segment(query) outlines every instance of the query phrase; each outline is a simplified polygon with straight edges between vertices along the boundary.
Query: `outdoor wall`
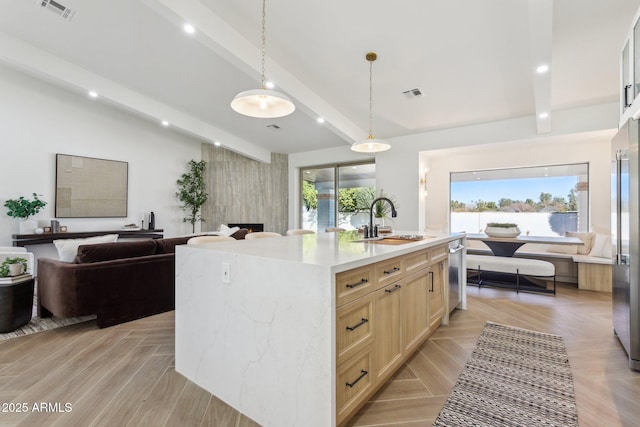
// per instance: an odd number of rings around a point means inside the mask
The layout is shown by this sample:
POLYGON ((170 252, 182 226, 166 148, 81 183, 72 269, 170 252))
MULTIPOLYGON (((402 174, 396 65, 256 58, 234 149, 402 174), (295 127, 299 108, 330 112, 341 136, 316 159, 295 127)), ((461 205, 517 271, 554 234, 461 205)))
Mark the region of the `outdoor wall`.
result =
POLYGON ((11 234, 18 234, 18 221, 7 216, 3 204, 6 199, 39 193, 48 204, 35 218, 41 226, 48 225, 54 217, 55 179, 55 154, 59 153, 124 161, 128 162, 128 216, 124 218, 60 219, 61 225, 66 225, 69 231, 81 231, 118 229, 128 223, 140 224, 143 214, 154 210, 157 228, 164 228, 166 237, 191 233, 191 225, 182 223, 182 212, 175 197, 176 181, 186 169, 187 162, 192 159, 200 160, 200 141, 174 132, 157 124, 121 111, 99 100, 92 100, 82 94, 70 92, 32 78, 0 65, 0 122, 2 150, 0 172, 0 246, 10 246, 12 242, 11 234))

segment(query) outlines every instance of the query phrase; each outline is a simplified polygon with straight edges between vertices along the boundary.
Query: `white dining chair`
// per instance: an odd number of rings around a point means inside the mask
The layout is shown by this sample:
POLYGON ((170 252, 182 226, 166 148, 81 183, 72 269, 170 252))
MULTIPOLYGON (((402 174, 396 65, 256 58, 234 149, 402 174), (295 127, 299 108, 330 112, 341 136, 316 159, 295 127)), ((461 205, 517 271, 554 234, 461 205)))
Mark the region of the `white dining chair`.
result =
POLYGON ((192 238, 187 241, 187 245, 190 246, 198 245, 202 245, 221 242, 228 241, 234 241, 237 239, 227 236, 222 236, 213 235, 209 236, 197 236, 192 238))
POLYGON ((275 232, 251 232, 253 233, 249 233, 245 236, 245 240, 251 240, 265 238, 284 237, 280 234, 275 232))
POLYGON ((296 235, 311 234, 315 234, 315 232, 311 230, 305 229, 289 229, 291 230, 287 230, 286 234, 287 236, 296 235))
POLYGON ((346 229, 339 227, 326 227, 325 230, 325 232, 339 232, 346 231, 346 229))

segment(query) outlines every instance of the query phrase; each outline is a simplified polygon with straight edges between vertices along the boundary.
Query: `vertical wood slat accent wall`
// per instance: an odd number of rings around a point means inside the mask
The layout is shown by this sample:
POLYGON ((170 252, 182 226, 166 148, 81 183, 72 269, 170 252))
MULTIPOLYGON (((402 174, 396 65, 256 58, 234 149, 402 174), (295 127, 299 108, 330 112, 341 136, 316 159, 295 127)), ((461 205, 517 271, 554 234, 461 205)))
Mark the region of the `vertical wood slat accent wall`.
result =
POLYGON ((202 209, 202 215, 205 221, 202 225, 202 231, 218 230, 220 224, 235 223, 263 223, 266 231, 273 231, 284 234, 288 228, 288 155, 271 153, 271 164, 258 162, 221 147, 217 147, 207 143, 202 143, 202 159, 208 163, 205 176, 209 197, 202 209))

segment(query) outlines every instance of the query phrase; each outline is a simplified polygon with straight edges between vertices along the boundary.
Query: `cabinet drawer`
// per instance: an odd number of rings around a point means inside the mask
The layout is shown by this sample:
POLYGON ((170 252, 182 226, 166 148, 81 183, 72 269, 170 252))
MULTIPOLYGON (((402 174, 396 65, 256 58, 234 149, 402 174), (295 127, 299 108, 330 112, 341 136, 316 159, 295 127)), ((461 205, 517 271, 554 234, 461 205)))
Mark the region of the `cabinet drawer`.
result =
POLYGON ((435 263, 448 259, 448 245, 444 245, 429 249, 429 255, 430 261, 431 263, 435 263))
POLYGON ((336 274, 336 306, 338 307, 365 295, 374 290, 374 269, 371 265, 351 270, 336 274))
POLYGON ((404 263, 402 257, 397 257, 388 260, 379 262, 375 264, 376 268, 377 288, 381 287, 394 282, 402 278, 404 274, 404 263))
POLYGON ((337 423, 339 424, 360 404, 362 400, 373 386, 373 377, 372 373, 373 361, 373 353, 371 345, 364 350, 340 365, 338 365, 336 377, 336 395, 337 423))
POLYGON ((405 266, 406 274, 408 275, 427 267, 430 262, 429 253, 426 249, 409 254, 405 256, 405 266))
POLYGON ((374 302, 373 294, 370 294, 351 303, 345 305, 339 308, 336 313, 336 335, 337 363, 348 357, 360 348, 372 342, 373 338, 374 302))

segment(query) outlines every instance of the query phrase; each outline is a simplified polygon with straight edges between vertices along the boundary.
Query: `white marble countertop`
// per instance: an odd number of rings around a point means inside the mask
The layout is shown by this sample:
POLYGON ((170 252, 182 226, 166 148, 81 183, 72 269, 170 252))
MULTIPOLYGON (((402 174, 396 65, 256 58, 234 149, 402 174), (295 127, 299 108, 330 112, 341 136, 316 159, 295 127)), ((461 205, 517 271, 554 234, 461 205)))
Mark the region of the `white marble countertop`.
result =
POLYGON ((192 247, 274 259, 328 267, 335 273, 426 248, 464 237, 465 233, 424 233, 413 231, 397 231, 383 237, 391 237, 401 235, 422 235, 424 239, 395 245, 375 243, 370 241, 358 241, 364 238, 354 230, 337 233, 325 233, 297 235, 263 239, 247 240, 241 240, 233 242, 217 242, 213 244, 200 246, 196 245, 192 247))
POLYGON ((335 277, 337 273, 463 238, 465 234, 427 234, 397 231, 395 235, 422 234, 424 239, 396 245, 357 241, 363 238, 355 231, 350 232, 297 235, 264 239, 218 242, 207 245, 183 245, 176 247, 176 371, 265 427, 297 426, 318 427, 336 427, 336 316, 335 277))

